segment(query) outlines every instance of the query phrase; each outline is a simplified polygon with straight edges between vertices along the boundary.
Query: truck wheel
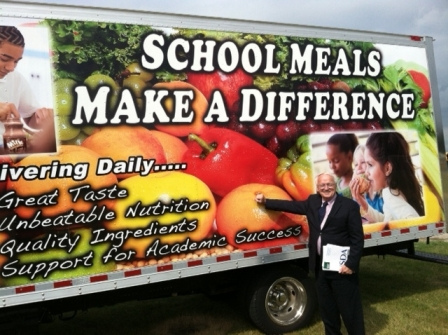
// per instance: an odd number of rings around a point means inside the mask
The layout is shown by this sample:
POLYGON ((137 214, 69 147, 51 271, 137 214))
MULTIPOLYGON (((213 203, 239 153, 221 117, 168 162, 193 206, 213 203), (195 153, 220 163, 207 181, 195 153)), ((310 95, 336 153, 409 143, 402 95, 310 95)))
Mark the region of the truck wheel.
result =
POLYGON ((306 275, 301 274, 301 270, 296 268, 286 267, 286 268, 274 270, 261 275, 255 283, 251 284, 251 288, 248 293, 249 309, 249 315, 253 323, 261 330, 267 334, 280 334, 298 329, 308 324, 315 313, 317 301, 314 284, 306 275))

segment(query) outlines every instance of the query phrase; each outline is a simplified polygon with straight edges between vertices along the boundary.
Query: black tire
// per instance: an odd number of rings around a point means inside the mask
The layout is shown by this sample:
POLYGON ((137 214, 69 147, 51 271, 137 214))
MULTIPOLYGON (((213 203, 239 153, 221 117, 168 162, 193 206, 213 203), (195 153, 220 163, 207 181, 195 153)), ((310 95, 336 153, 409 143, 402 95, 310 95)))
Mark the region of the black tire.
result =
POLYGON ((293 331, 308 325, 316 311, 317 301, 314 283, 298 268, 290 266, 284 266, 284 267, 268 269, 265 273, 258 273, 256 281, 251 284, 248 290, 248 307, 249 316, 253 323, 262 331, 267 334, 281 334, 293 331))

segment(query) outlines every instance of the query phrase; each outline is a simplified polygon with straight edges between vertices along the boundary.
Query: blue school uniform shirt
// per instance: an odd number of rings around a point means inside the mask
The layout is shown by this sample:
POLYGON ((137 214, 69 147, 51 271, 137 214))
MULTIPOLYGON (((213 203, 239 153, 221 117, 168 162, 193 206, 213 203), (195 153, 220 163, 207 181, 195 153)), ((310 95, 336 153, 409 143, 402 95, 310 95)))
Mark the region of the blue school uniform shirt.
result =
POLYGON ((383 206, 384 202, 383 198, 380 193, 376 192, 372 200, 366 192, 365 197, 365 198, 368 204, 374 209, 382 213, 384 213, 383 210, 383 206))

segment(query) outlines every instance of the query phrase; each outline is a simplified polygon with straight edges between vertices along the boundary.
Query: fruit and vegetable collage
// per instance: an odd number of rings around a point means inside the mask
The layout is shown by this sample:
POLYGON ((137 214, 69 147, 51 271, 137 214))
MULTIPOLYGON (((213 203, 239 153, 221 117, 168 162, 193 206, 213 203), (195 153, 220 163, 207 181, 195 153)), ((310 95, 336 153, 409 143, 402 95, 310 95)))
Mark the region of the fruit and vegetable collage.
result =
MULTIPOLYGON (((57 152, 49 154, 12 155, 3 157, 0 206, 0 286, 10 286, 227 254, 246 250, 307 243, 309 230, 305 216, 269 211, 253 200, 260 191, 269 198, 303 200, 316 191, 315 182, 317 164, 314 155, 316 138, 323 143, 334 134, 352 134, 365 139, 371 133, 412 132, 418 149, 421 196, 425 210, 418 218, 365 223, 367 233, 442 220, 442 194, 435 129, 427 70, 408 59, 384 65, 382 52, 374 43, 290 36, 283 36, 96 22, 44 20, 35 25, 48 28, 51 47, 53 109, 57 136, 57 152)), ((320 167, 329 171, 331 167, 322 151, 320 167)))

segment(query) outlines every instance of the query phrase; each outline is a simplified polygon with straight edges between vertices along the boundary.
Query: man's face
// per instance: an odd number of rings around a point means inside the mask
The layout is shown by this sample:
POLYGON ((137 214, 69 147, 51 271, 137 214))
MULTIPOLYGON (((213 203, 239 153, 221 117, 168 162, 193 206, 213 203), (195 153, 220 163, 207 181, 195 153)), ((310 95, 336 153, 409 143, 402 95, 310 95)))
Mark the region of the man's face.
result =
POLYGON ((331 175, 327 175, 326 174, 319 176, 317 182, 317 189, 323 200, 328 201, 335 195, 336 191, 336 185, 334 179, 331 175))
POLYGON ((0 79, 3 79, 6 75, 14 70, 20 60, 22 59, 24 48, 4 41, 0 43, 0 79))

